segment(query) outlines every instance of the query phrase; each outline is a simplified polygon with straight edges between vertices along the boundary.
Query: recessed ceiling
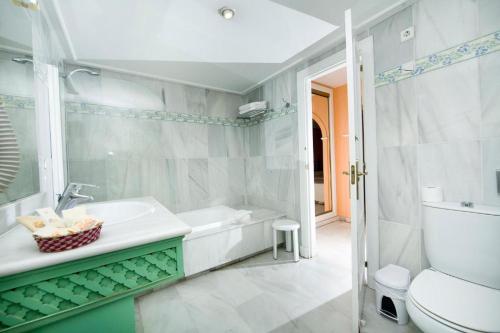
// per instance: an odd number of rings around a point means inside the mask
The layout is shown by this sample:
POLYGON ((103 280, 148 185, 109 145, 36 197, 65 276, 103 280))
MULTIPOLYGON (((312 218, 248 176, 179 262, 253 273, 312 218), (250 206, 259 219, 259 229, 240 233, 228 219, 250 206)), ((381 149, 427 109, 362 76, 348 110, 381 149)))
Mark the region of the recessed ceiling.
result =
POLYGON ((74 52, 77 59, 90 61, 95 60, 116 60, 227 63, 282 63, 291 57, 335 30, 336 26, 311 16, 267 0, 230 0, 226 1, 208 0, 84 0, 84 6, 81 0, 55 0, 61 12, 61 16, 74 52), (224 4, 236 11, 237 15, 232 20, 224 20, 217 11, 224 4))
MULTIPOLYGON (((344 25, 344 9, 352 8, 354 25, 358 24, 405 0, 314 0, 180 0, 48 0, 43 3, 64 49, 67 61, 142 75, 238 93, 244 93, 260 82, 302 60, 314 55, 342 39, 344 32, 337 27, 344 25), (216 11, 223 6, 233 8, 237 14, 230 20, 225 20, 216 11)), ((0 44, 5 44, 6 37, 16 24, 4 30, 0 21, 0 44)), ((0 5, 15 8, 10 1, 0 1, 0 5)))

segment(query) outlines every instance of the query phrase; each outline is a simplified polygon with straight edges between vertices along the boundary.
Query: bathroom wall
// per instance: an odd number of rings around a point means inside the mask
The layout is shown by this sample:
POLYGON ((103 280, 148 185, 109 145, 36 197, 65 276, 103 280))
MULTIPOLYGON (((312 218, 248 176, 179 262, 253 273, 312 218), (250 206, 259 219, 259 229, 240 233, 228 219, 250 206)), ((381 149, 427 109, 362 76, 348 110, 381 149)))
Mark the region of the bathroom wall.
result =
MULTIPOLYGON (((285 116, 266 121, 246 129, 248 140, 248 156, 245 160, 247 196, 249 204, 285 212, 291 218, 297 218, 301 215, 298 195, 299 187, 298 160, 297 113, 293 112, 285 116)), ((294 70, 288 70, 256 89, 246 96, 247 102, 262 100, 268 101, 272 109, 279 110, 284 107, 285 102, 292 103, 292 108, 296 106, 296 75, 294 70)))
MULTIPOLYGON (((422 211, 420 196, 422 186, 441 186, 444 192, 444 201, 472 201, 478 204, 500 205, 500 196, 496 191, 495 170, 500 168, 500 80, 500 52, 477 57, 376 88, 377 128, 379 174, 380 262, 381 266, 391 263, 399 264, 410 269, 413 276, 428 265, 422 241, 422 211)), ((431 56, 437 52, 460 45, 479 37, 500 30, 500 2, 493 0, 421 0, 370 29, 374 39, 376 74, 419 58, 431 56), (409 26, 415 26, 415 39, 400 43, 400 31, 409 26)))
POLYGON ((65 108, 68 180, 99 185, 98 189, 91 191, 97 201, 144 196, 152 196, 173 211, 178 212, 221 204, 236 206, 245 203, 245 160, 247 155, 245 144, 245 130, 235 120, 237 107, 243 103, 242 96, 103 70, 98 78, 80 72, 73 76, 74 86, 79 95, 64 93, 65 108))
POLYGON ((248 156, 245 161, 246 171, 246 183, 248 200, 249 204, 285 212, 289 218, 300 220, 300 209, 298 161, 298 129, 296 108, 297 104, 297 73, 303 69, 331 55, 341 51, 345 48, 344 44, 338 44, 315 57, 308 59, 264 82, 244 96, 246 102, 265 100, 269 102, 269 107, 274 110, 270 115, 287 109, 285 103, 291 104, 288 114, 268 120, 247 129, 248 156))

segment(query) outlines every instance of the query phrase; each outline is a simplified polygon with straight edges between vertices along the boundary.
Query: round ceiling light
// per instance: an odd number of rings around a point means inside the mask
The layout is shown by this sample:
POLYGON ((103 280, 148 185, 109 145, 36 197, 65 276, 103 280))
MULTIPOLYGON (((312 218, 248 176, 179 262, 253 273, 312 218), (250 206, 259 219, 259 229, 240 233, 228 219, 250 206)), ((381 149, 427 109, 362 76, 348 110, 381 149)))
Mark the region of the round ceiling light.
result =
POLYGON ((232 9, 227 7, 223 7, 218 10, 218 11, 221 16, 227 20, 229 20, 233 18, 235 14, 235 11, 232 9))

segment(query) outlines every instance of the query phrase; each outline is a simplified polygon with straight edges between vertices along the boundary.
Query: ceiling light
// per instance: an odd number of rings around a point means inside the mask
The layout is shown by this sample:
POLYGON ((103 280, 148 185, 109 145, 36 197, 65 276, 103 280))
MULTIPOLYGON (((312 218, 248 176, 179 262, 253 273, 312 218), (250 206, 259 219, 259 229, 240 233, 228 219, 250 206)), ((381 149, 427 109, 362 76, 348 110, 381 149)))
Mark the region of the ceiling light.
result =
POLYGON ((232 19, 234 17, 235 13, 236 12, 232 9, 227 7, 223 7, 218 10, 218 11, 221 16, 228 20, 232 19))

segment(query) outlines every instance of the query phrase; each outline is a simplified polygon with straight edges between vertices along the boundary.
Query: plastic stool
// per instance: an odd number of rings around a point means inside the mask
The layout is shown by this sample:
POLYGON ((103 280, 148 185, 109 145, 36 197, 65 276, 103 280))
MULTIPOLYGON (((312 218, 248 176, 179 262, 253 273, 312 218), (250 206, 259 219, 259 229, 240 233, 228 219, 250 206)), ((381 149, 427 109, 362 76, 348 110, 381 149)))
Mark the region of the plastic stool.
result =
POLYGON ((295 262, 299 261, 299 255, 298 234, 298 230, 300 227, 299 223, 293 220, 287 219, 280 219, 275 221, 272 225, 273 231, 273 256, 276 261, 277 257, 277 232, 280 231, 288 232, 292 233, 293 243, 294 260, 295 262))

